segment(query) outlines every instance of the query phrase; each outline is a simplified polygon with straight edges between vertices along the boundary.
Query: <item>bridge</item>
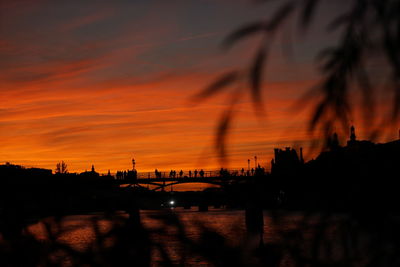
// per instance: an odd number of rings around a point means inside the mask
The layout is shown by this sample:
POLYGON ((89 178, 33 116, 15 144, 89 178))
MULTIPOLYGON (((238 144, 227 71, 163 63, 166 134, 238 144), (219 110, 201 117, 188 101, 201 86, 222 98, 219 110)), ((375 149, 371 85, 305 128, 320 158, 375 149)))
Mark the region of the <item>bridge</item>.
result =
POLYGON ((128 187, 142 187, 150 185, 154 186, 153 191, 164 189, 169 186, 180 184, 193 183, 203 183, 221 186, 250 179, 255 176, 265 175, 265 171, 262 167, 245 171, 244 169, 238 170, 230 170, 226 169, 214 170, 203 170, 203 169, 191 171, 176 171, 172 170, 168 172, 155 170, 154 172, 141 172, 137 173, 133 171, 126 171, 117 173, 115 183, 121 185, 128 185, 128 187))
POLYGON ((178 184, 195 183, 203 183, 217 185, 222 186, 227 185, 233 182, 237 182, 249 179, 252 176, 231 176, 199 177, 193 178, 195 177, 185 177, 187 176, 180 178, 144 178, 116 180, 115 179, 116 183, 121 185, 126 184, 129 186, 135 186, 144 187, 144 185, 152 185, 156 187, 151 190, 157 191, 159 189, 163 190, 164 188, 178 184))

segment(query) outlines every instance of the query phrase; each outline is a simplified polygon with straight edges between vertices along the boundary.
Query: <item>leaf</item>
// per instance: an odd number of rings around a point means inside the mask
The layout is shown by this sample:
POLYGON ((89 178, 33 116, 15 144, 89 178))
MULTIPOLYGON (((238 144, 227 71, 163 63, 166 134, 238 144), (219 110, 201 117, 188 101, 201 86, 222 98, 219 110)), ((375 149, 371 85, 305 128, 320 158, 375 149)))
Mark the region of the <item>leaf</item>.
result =
POLYGON ((309 129, 314 130, 316 125, 317 125, 321 118, 324 113, 327 106, 327 103, 324 101, 323 100, 315 109, 314 114, 311 120, 310 121, 309 125, 309 129))
POLYGON ((261 89, 262 73, 264 66, 267 54, 265 49, 260 49, 258 52, 253 65, 250 71, 251 93, 252 93, 253 103, 261 110, 263 110, 261 95, 261 89))
POLYGON ((305 0, 305 5, 302 11, 301 21, 301 25, 303 28, 303 29, 307 28, 312 20, 316 7, 319 2, 319 0, 305 0))
POLYGON ((337 28, 341 26, 345 26, 346 24, 346 23, 350 22, 351 17, 347 14, 344 14, 337 17, 332 21, 328 24, 327 29, 329 31, 333 31, 337 29, 337 28))
POLYGON ((280 9, 276 12, 275 13, 271 20, 266 24, 266 26, 265 30, 268 31, 272 31, 276 30, 279 25, 284 22, 284 21, 290 14, 294 9, 295 6, 294 1, 290 1, 283 5, 282 5, 280 9))
POLYGON ((198 98, 206 98, 211 96, 221 91, 236 80, 238 79, 238 75, 237 71, 233 71, 227 73, 223 75, 218 79, 195 96, 196 100, 198 98))
POLYGON ((280 24, 284 21, 293 10, 295 5, 294 6, 294 1, 290 1, 280 7, 282 8, 278 9, 278 10, 268 22, 256 22, 245 26, 235 31, 229 35, 222 43, 223 47, 229 47, 239 40, 259 32, 263 32, 265 33, 275 31, 280 24))
POLYGON ((393 93, 395 94, 393 99, 394 101, 392 111, 392 117, 391 115, 392 122, 396 122, 399 117, 400 113, 400 91, 398 85, 396 86, 398 87, 394 87, 395 92, 393 93))
POLYGON ((366 71, 362 65, 360 65, 358 70, 357 73, 357 77, 358 81, 362 94, 362 103, 363 117, 365 125, 365 129, 371 126, 371 121, 374 117, 375 109, 375 103, 373 95, 373 91, 370 79, 366 71))
POLYGON ((226 37, 222 44, 223 47, 229 47, 234 44, 238 40, 248 36, 259 32, 265 30, 265 24, 261 22, 254 22, 256 23, 249 24, 233 32, 226 37))

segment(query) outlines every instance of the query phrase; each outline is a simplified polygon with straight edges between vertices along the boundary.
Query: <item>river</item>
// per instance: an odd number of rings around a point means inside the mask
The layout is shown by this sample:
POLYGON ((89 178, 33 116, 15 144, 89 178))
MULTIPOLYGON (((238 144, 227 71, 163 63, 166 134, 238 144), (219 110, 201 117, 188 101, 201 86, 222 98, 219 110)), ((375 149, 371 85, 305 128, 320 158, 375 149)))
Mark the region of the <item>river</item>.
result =
MULTIPOLYGON (((230 251, 246 251, 246 247, 251 243, 246 235, 243 210, 211 209, 207 212, 200 212, 195 209, 188 210, 177 208, 169 211, 140 211, 142 225, 149 234, 152 245, 150 252, 151 266, 163 265, 165 257, 175 265, 196 266, 216 266, 213 262, 199 253, 188 252, 187 242, 197 244, 203 240, 211 241, 210 247, 215 246, 215 250, 233 249, 230 251), (184 233, 185 243, 180 238, 179 233, 184 233), (166 223, 165 216, 173 218, 166 223), (208 239, 204 232, 208 233, 208 239), (180 220, 174 221, 175 217, 180 220)), ((47 241, 52 238, 48 234, 53 231, 59 234, 56 238, 59 244, 65 245, 78 252, 93 255, 102 250, 98 247, 110 248, 115 245, 115 239, 107 235, 115 225, 115 220, 108 218, 103 214, 91 214, 67 216, 58 222, 51 218, 47 218, 40 222, 29 227, 27 231, 43 242, 47 241), (64 228, 65 232, 59 230, 64 228), (46 225, 51 227, 46 229, 46 225)), ((264 213, 264 231, 263 240, 265 244, 282 244, 283 233, 287 234, 296 233, 301 235, 296 240, 305 242, 299 246, 304 247, 314 232, 314 224, 320 220, 320 216, 312 216, 308 217, 299 213, 293 213, 283 216, 274 216, 268 213, 264 213), (301 231, 296 231, 303 224, 301 231), (279 217, 279 220, 273 219, 279 217), (308 224, 305 226, 304 221, 308 224)), ((71 254, 55 253, 54 259, 58 257, 64 266, 71 266, 71 254)), ((327 230, 329 238, 335 236, 334 229, 327 230)), ((117 214, 117 218, 128 218, 125 213, 121 212, 117 214)), ((342 253, 340 248, 335 248, 338 255, 342 253)), ((281 262, 290 261, 289 258, 281 262)))

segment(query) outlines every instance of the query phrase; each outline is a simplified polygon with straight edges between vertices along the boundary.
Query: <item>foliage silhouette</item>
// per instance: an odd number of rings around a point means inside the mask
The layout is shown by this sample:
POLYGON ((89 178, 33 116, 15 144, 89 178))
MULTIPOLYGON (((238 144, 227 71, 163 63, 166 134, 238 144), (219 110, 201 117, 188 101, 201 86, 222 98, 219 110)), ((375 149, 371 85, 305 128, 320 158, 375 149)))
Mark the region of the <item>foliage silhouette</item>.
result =
POLYGON ((63 161, 62 161, 56 164, 56 166, 55 173, 58 174, 64 174, 68 173, 67 164, 63 161))
MULTIPOLYGON (((321 131, 326 139, 331 136, 338 125, 345 133, 353 119, 354 110, 358 108, 362 109, 362 115, 364 126, 372 139, 383 134, 385 126, 394 126, 398 121, 400 113, 400 53, 398 48, 400 44, 399 26, 400 22, 400 0, 350 0, 350 10, 339 10, 327 28, 327 32, 340 31, 341 36, 336 45, 321 50, 317 59, 320 79, 295 105, 296 109, 304 110, 311 105, 313 109, 309 119, 309 132, 314 133, 321 131), (377 112, 378 104, 376 100, 378 95, 389 94, 383 87, 389 88, 393 95, 392 100, 390 114, 383 115, 377 112), (378 63, 383 66, 380 75, 386 80, 384 87, 371 79, 367 66, 373 63, 378 63), (361 95, 362 101, 359 107, 355 105, 356 99, 353 94, 358 91, 361 95)), ((289 0, 283 2, 271 16, 263 20, 251 23, 240 28, 228 35, 222 44, 223 49, 228 49, 238 42, 256 35, 262 36, 259 46, 254 53, 254 57, 248 66, 243 69, 239 68, 222 77, 197 96, 203 98, 208 97, 230 85, 235 86, 246 80, 257 114, 263 114, 264 108, 261 96, 263 85, 263 72, 267 63, 267 57, 271 52, 271 44, 278 34, 284 34, 284 26, 288 23, 297 23, 300 31, 307 31, 313 23, 317 11, 317 7, 327 1, 321 0, 289 0)), ((229 131, 219 131, 223 127, 227 120, 226 116, 221 116, 215 140, 224 140, 229 131)), ((225 142, 217 141, 216 146, 217 152, 224 158, 225 142)), ((270 5, 278 1, 260 0, 257 3, 270 5)), ((237 94, 236 88, 231 94, 237 94)), ((234 115, 230 111, 226 114, 234 115)))
POLYGON ((80 229, 82 225, 68 226, 62 218, 49 218, 42 221, 45 239, 40 238, 28 229, 20 236, 4 240, 0 244, 0 266, 169 266, 187 266, 194 256, 212 266, 283 266, 353 266, 396 266, 398 262, 399 230, 392 217, 368 218, 357 216, 349 217, 325 213, 318 215, 314 213, 305 213, 301 215, 282 213, 272 213, 268 222, 269 227, 277 238, 255 251, 249 250, 248 244, 236 245, 229 244, 227 238, 199 221, 196 226, 200 234, 196 240, 189 236, 185 225, 176 214, 166 211, 150 216, 161 225, 155 228, 145 228, 141 223, 135 224, 124 215, 110 213, 103 216, 91 216, 86 219, 84 228, 89 226, 96 238, 90 241, 85 248, 77 248, 63 241, 63 237, 80 229), (154 235, 179 241, 182 251, 174 256, 161 238, 157 240, 151 239, 154 235), (159 255, 158 260, 151 259, 154 253, 159 255), (105 221, 108 226, 104 229, 105 221))

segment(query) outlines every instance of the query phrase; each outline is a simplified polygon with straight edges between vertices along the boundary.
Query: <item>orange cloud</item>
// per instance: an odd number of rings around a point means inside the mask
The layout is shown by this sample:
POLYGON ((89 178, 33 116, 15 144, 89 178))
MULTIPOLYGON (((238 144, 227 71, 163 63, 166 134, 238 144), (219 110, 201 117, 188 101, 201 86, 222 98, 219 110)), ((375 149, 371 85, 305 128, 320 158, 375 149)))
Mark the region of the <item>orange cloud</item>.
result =
MULTIPOLYGON (((223 97, 188 107, 188 97, 202 85, 211 80, 212 75, 200 74, 187 75, 167 77, 158 81, 138 84, 115 86, 106 85, 95 90, 91 88, 57 91, 47 96, 39 94, 33 98, 21 92, 0 116, 0 126, 5 129, 0 136, 3 148, 0 156, 0 160, 52 168, 57 161, 64 160, 69 163, 70 171, 82 171, 94 164, 101 172, 128 168, 131 156, 137 160, 139 170, 146 171, 176 168, 218 168, 219 164, 212 148, 214 134, 213 130, 219 113, 225 108, 223 97), (207 156, 207 161, 200 159, 207 156)), ((273 120, 282 119, 285 115, 277 111, 281 110, 285 100, 269 99, 271 103, 269 107, 274 116, 269 116, 267 126, 259 125, 255 119, 251 119, 253 111, 247 100, 238 106, 239 113, 238 124, 232 132, 232 138, 230 158, 232 167, 244 167, 247 159, 255 154, 260 155, 260 161, 267 165, 270 159, 273 146, 280 137, 278 133, 284 126, 273 120)), ((275 84, 276 90, 288 90, 287 85, 275 84)))

